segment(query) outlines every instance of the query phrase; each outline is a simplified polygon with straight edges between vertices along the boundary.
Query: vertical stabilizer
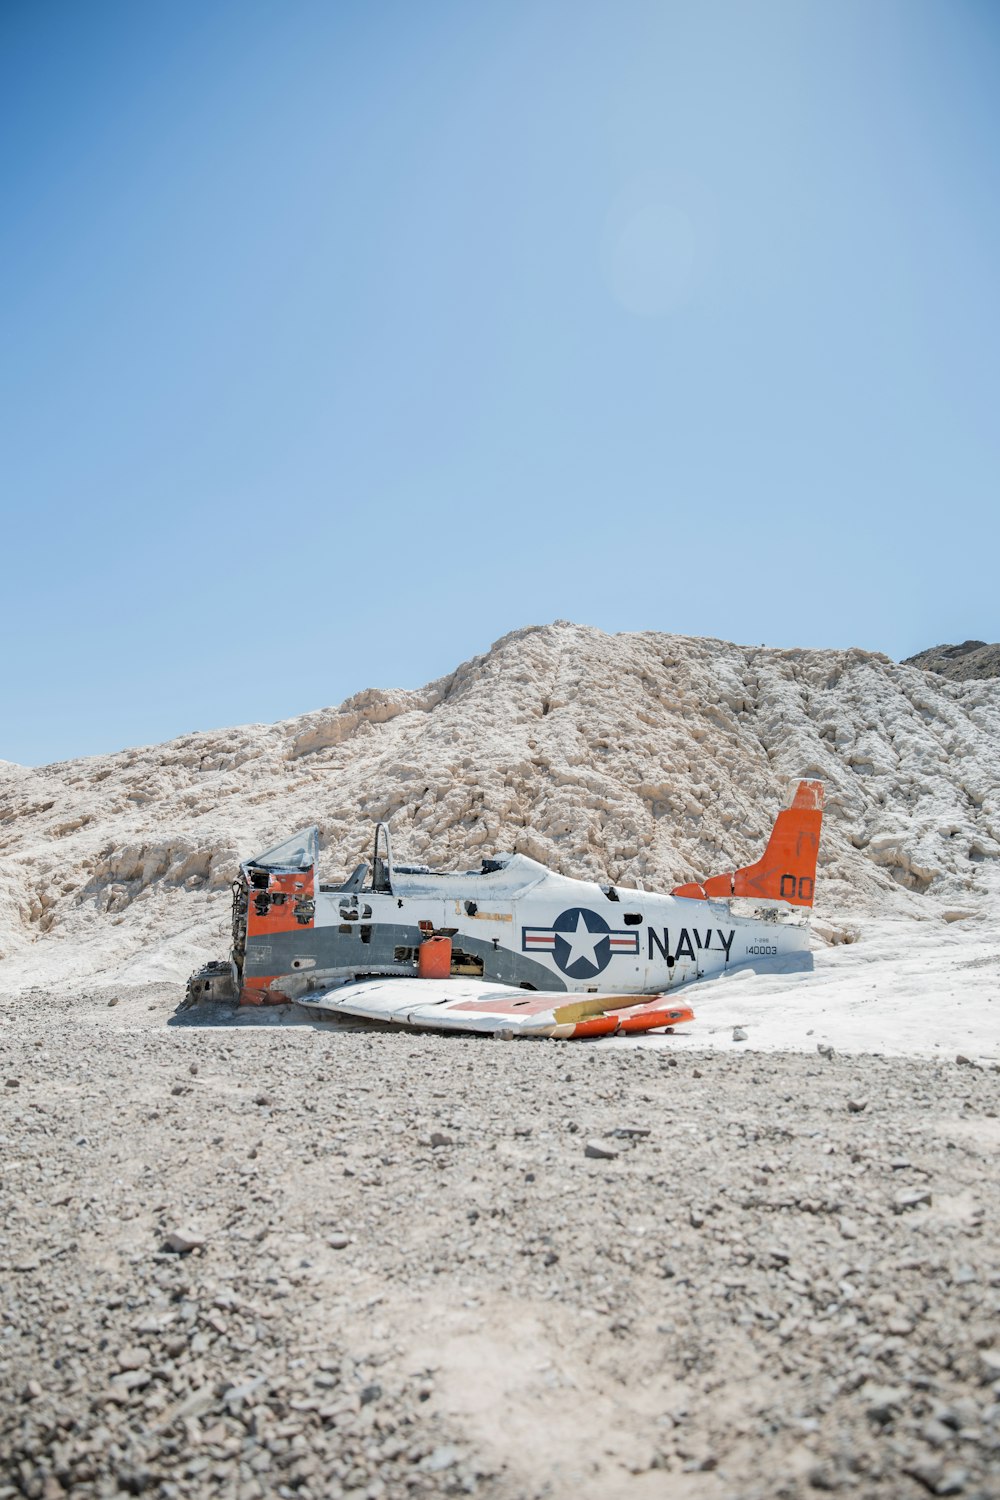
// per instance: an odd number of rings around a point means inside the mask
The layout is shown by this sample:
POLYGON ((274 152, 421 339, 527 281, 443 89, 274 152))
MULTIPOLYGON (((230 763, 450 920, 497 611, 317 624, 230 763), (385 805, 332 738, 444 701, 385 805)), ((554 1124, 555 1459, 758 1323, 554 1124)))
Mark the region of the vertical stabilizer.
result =
POLYGON ((737 896, 768 900, 784 900, 793 905, 811 907, 813 903, 824 797, 822 782, 804 780, 799 783, 790 807, 778 813, 764 854, 755 864, 726 874, 711 877, 701 883, 687 884, 674 888, 672 895, 692 899, 702 899, 737 896))

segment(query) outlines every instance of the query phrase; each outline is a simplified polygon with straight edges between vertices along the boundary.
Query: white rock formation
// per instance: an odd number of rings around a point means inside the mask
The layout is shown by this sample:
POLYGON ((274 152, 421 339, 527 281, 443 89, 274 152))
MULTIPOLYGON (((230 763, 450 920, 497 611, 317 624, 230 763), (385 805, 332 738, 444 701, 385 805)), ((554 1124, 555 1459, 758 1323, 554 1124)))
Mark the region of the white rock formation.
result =
POLYGON ((560 622, 513 632, 448 676, 417 691, 363 691, 341 705, 275 724, 192 734, 162 745, 32 769, 0 762, 0 990, 10 993, 35 985, 182 978, 200 961, 226 953, 231 880, 239 860, 314 820, 321 828, 324 875, 346 871, 369 852, 374 819, 391 820, 396 858, 461 869, 493 851, 518 848, 562 871, 661 888, 748 862, 759 852, 777 809, 799 776, 821 777, 828 787, 817 913, 978 911, 995 904, 1000 878, 1000 680, 955 682, 865 651, 772 650, 650 632, 609 636, 596 629, 560 622))

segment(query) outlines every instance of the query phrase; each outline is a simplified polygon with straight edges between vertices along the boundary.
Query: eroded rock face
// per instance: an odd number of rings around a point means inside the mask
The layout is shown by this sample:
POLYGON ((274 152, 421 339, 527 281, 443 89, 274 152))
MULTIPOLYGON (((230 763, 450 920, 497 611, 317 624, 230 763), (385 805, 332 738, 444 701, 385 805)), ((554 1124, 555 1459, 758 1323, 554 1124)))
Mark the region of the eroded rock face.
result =
POLYGON ((175 980, 228 947, 229 883, 240 859, 312 821, 320 824, 323 877, 348 871, 369 852, 374 819, 390 820, 397 858, 461 869, 498 850, 519 849, 566 873, 662 888, 754 859, 791 787, 800 776, 821 777, 828 787, 818 912, 902 905, 917 912, 930 900, 973 905, 996 889, 1000 867, 1000 680, 950 681, 868 651, 773 650, 650 632, 613 635, 559 621, 513 632, 445 678, 414 692, 372 690, 282 723, 186 735, 165 744, 32 769, 0 763, 0 952, 3 990, 69 979, 175 980))
POLYGON ((958 645, 943 645, 930 648, 906 660, 903 665, 912 665, 960 681, 1000 678, 1000 644, 989 644, 976 640, 970 640, 958 645))

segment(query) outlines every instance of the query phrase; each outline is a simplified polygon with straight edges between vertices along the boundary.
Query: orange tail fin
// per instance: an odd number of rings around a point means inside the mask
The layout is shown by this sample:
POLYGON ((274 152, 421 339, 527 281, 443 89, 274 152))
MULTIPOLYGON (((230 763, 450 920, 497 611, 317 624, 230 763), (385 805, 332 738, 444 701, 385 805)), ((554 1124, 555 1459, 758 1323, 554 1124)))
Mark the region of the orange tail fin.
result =
POLYGON ((778 814, 764 854, 754 865, 725 874, 711 877, 703 882, 682 885, 673 889, 672 894, 679 897, 698 899, 739 896, 768 900, 784 900, 794 905, 811 907, 813 903, 823 804, 823 786, 821 782, 803 780, 799 784, 790 807, 778 814))

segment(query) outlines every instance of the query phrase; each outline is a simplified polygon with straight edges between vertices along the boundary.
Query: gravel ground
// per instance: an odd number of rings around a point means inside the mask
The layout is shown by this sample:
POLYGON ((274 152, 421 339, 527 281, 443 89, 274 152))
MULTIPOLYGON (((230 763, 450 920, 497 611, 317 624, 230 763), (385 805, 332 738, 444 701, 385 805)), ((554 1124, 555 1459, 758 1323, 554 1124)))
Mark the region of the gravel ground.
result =
POLYGON ((670 1043, 647 1049, 418 1035, 304 1021, 296 1014, 172 1013, 180 990, 164 985, 67 996, 35 994, 5 1003, 0 1021, 3 1230, 0 1240, 0 1495, 317 1497, 476 1494, 487 1500, 542 1496, 798 1497, 826 1491, 877 1497, 1000 1495, 1000 1079, 996 1067, 817 1055, 698 1054, 670 1043))

